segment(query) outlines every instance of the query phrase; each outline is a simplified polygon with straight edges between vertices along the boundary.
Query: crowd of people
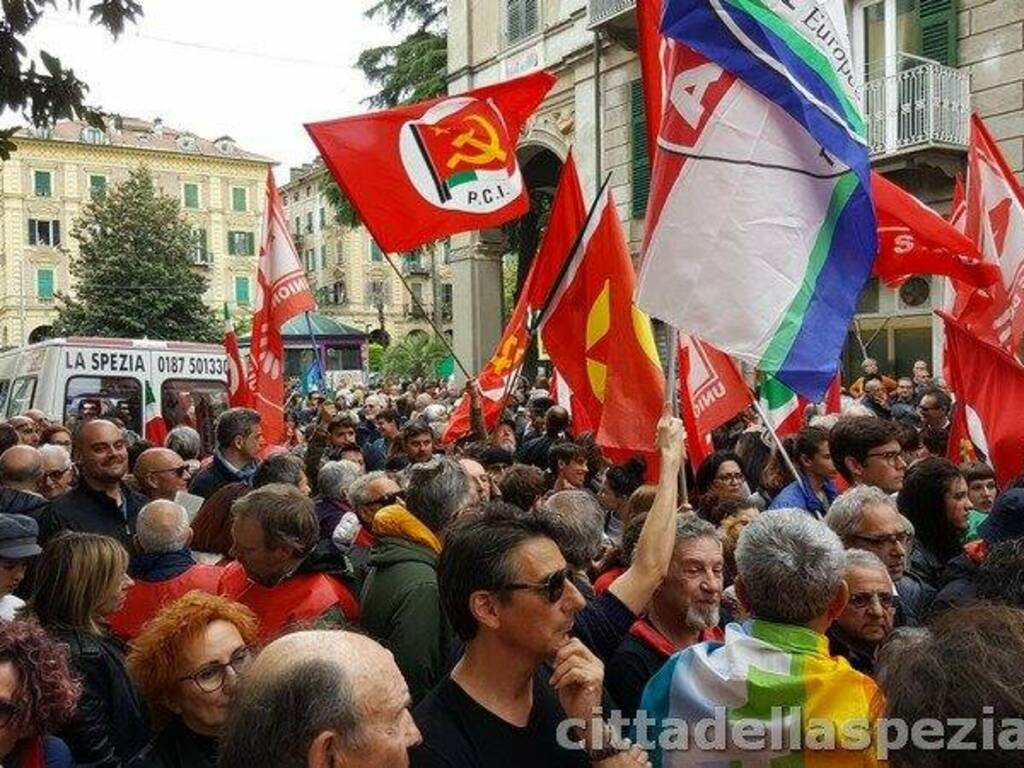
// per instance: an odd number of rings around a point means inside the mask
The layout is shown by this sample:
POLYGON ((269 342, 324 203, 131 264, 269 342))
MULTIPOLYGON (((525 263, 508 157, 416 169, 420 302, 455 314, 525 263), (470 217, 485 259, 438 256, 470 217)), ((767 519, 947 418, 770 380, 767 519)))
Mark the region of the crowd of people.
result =
POLYGON ((113 419, 93 418, 67 428, 34 409, 0 424, 0 765, 9 768, 84 766, 146 768, 391 766, 439 767, 713 765, 811 764, 809 749, 824 765, 1024 766, 1024 739, 1003 739, 999 725, 1024 711, 1024 481, 1002 489, 982 456, 958 465, 947 459, 952 398, 919 364, 911 378, 889 379, 868 359, 836 415, 809 408, 803 428, 778 446, 752 411, 714 432, 714 452, 696 468, 687 460, 682 423, 666 412, 650 454, 612 464, 590 434, 576 434, 570 412, 550 399, 545 380, 515 388, 505 416, 489 431, 484 427, 479 390, 470 381, 471 433, 449 445, 440 443, 458 393, 436 382, 388 382, 290 399, 287 446, 266 446, 258 412, 235 407, 218 415, 214 447, 188 426, 172 429, 161 446, 150 444, 113 419), (934 749, 911 737, 880 757, 878 729, 866 741, 812 746, 800 739, 818 718, 841 730, 853 716, 877 723, 991 719, 998 736, 974 750, 934 749), (790 713, 782 742, 759 748, 673 742, 667 732, 715 715, 768 725, 779 707, 790 713))

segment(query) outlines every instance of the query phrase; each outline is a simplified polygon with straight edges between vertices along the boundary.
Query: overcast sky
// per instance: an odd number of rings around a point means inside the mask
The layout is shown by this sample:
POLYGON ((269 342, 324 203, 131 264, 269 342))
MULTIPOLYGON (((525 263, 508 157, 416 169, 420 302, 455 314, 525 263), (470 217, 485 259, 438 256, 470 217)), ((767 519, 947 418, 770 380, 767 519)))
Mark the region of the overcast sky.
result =
MULTIPOLYGON (((60 13, 49 9, 28 40, 31 51, 41 48, 57 56, 90 85, 89 102, 110 111, 150 120, 159 115, 167 126, 187 130, 210 139, 226 134, 232 136, 242 148, 275 158, 278 183, 287 181, 287 167, 311 160, 316 152, 301 123, 367 111, 360 101, 372 91, 353 64, 362 49, 390 42, 394 37, 382 20, 366 20, 362 14, 372 0, 289 0, 282 2, 243 0, 142 0, 145 17, 115 42, 105 30, 87 23, 87 2, 80 16, 65 10, 66 4, 59 1, 60 13)), ((17 117, 5 112, 0 118, 0 125, 8 125, 17 117)))

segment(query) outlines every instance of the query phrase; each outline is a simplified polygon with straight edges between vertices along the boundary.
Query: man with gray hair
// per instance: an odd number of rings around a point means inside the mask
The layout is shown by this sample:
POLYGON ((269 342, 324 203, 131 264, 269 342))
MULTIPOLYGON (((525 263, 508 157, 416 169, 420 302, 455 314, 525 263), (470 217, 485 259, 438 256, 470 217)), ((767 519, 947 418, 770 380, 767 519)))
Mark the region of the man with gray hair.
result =
POLYGON ((220 768, 249 768, 255 764, 282 768, 326 768, 330 766, 359 766, 363 768, 408 768, 408 749, 422 740, 410 713, 408 690, 391 654, 373 640, 355 633, 340 631, 304 631, 288 634, 269 644, 249 666, 231 705, 228 719, 220 735, 220 768))
MULTIPOLYGON (((705 752, 695 740, 686 754, 687 764, 700 765, 705 761, 740 766, 763 765, 775 754, 800 764, 807 733, 795 741, 779 718, 782 711, 797 719, 827 718, 834 728, 832 744, 843 753, 832 758, 837 764, 868 764, 870 739, 843 741, 851 726, 872 733, 871 704, 878 692, 873 680, 852 668, 847 660, 829 656, 825 632, 843 612, 850 594, 845 579, 846 555, 840 538, 821 522, 794 508, 764 512, 744 529, 737 544, 736 596, 751 619, 727 625, 724 642, 699 643, 677 654, 651 679, 642 696, 641 709, 669 718, 701 717, 722 707, 727 723, 739 718, 760 722, 761 734, 770 734, 754 752, 750 740, 734 741, 736 729, 725 729, 724 742, 705 752), (842 711, 817 702, 843 701, 842 711)), ((659 742, 650 757, 655 765, 673 764, 659 742)), ((817 740, 809 746, 817 753, 828 745, 817 740)))
POLYGON ((39 478, 37 485, 38 492, 48 500, 52 500, 64 494, 72 487, 74 479, 74 468, 68 451, 62 446, 51 444, 45 444, 38 449, 42 462, 42 473, 39 478))
POLYGON ((437 578, 437 563, 444 532, 462 510, 469 495, 469 480, 461 466, 453 459, 435 457, 408 467, 408 485, 404 495, 405 505, 394 503, 379 510, 373 518, 373 532, 378 538, 369 555, 369 569, 362 592, 362 623, 364 628, 392 651, 410 689, 414 702, 418 701, 440 680, 449 656, 451 634, 441 610, 437 578))
POLYGON ((637 619, 626 638, 607 665, 604 685, 625 718, 634 717, 643 689, 651 678, 673 653, 703 641, 722 641, 723 634, 718 625, 723 581, 724 559, 721 539, 715 526, 693 514, 684 514, 677 517, 674 548, 667 575, 654 593, 646 616, 637 619))
POLYGON ((136 553, 130 557, 128 572, 134 582, 127 592, 124 604, 120 610, 109 617, 111 629, 124 641, 131 641, 136 637, 145 623, 151 619, 162 606, 193 590, 216 594, 223 571, 220 567, 198 564, 193 557, 190 547, 192 532, 186 510, 175 502, 167 500, 154 500, 142 507, 136 520, 135 544, 136 553))
POLYGON ((179 425, 170 430, 164 441, 164 446, 178 454, 195 472, 200 466, 200 458, 202 454, 202 439, 198 431, 188 425, 179 425))
POLYGON ((557 530, 559 547, 569 566, 573 568, 577 575, 576 581, 586 584, 586 592, 592 593, 587 578, 586 572, 600 556, 604 530, 605 513, 592 493, 579 490, 564 490, 552 494, 543 502, 542 510, 550 516, 553 527, 557 530))
POLYGON ((934 598, 934 590, 905 574, 913 537, 913 526, 898 510, 891 496, 875 486, 855 486, 837 497, 825 518, 825 523, 839 536, 846 548, 857 548, 872 552, 884 563, 896 590, 895 626, 917 626, 934 598))
POLYGON ((321 538, 330 538, 343 516, 352 514, 351 505, 348 499, 348 492, 355 480, 363 474, 361 467, 354 462, 346 460, 324 462, 316 477, 316 513, 320 524, 321 538))
POLYGON ((845 657, 854 668, 866 674, 874 673, 877 652, 893 630, 895 599, 893 584, 886 566, 874 553, 860 549, 848 549, 845 578, 850 594, 846 608, 827 632, 831 655, 845 657))

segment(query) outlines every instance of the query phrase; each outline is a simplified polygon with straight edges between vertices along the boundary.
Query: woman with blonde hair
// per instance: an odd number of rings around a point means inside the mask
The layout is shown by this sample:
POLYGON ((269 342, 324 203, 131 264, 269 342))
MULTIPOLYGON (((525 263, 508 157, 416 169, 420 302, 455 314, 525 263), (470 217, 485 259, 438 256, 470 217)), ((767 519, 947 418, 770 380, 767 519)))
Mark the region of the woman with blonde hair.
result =
POLYGON ((216 768, 219 733, 229 713, 240 672, 252 655, 257 635, 258 618, 247 608, 223 597, 192 591, 165 606, 149 621, 133 643, 127 662, 129 671, 146 701, 158 736, 132 761, 130 768, 216 768))
POLYGON ((38 560, 36 581, 27 608, 54 639, 67 646, 72 667, 82 681, 82 693, 75 716, 58 734, 68 744, 77 763, 104 768, 121 768, 147 743, 148 729, 140 700, 125 668, 122 647, 108 631, 103 617, 120 609, 131 580, 127 575, 128 554, 118 541, 105 536, 87 533, 63 532, 48 542, 38 560))

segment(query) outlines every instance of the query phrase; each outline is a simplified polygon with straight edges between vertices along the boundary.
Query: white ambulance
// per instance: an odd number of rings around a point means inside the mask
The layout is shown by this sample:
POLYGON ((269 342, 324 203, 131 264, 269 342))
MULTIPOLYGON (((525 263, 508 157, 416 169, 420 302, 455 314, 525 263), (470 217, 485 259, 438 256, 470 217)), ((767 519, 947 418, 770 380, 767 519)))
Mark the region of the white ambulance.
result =
POLYGON ((214 419, 228 407, 227 358, 221 345, 168 341, 70 337, 53 339, 0 353, 0 418, 8 418, 32 408, 40 409, 50 417, 73 427, 82 417, 113 416, 121 419, 129 429, 144 435, 144 414, 147 386, 158 404, 168 428, 183 424, 194 427, 202 436, 205 452, 212 451, 214 444, 214 419))

